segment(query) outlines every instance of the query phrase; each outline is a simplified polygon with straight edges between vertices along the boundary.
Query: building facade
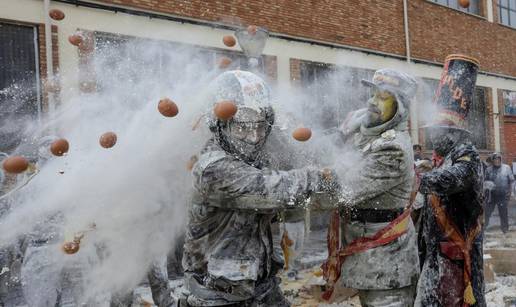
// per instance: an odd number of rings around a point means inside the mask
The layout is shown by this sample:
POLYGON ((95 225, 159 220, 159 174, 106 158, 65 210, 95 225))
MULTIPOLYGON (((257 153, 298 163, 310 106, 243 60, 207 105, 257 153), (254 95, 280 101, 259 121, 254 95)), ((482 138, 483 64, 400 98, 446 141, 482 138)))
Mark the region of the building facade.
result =
MULTIPOLYGON (((316 86, 318 82, 328 82, 327 77, 330 72, 343 71, 354 77, 344 80, 334 80, 333 97, 341 97, 343 103, 353 103, 339 89, 339 81, 358 85, 361 78, 369 78, 376 69, 387 67, 409 72, 422 80, 428 93, 432 93, 440 77, 443 61, 448 54, 461 53, 480 59, 480 70, 469 124, 475 127, 473 140, 482 153, 501 151, 508 163, 516 163, 516 0, 470 0, 469 9, 460 8, 457 0, 373 0, 363 1, 341 0, 274 0, 252 1, 230 0, 226 1, 176 0, 66 0, 50 1, 50 7, 65 11, 66 17, 60 21, 52 21, 52 48, 47 48, 45 40, 45 22, 47 15, 43 0, 0 0, 0 63, 3 67, 0 79, 0 89, 8 87, 24 75, 31 87, 24 113, 37 119, 54 108, 48 103, 50 94, 63 104, 74 91, 60 89, 76 88, 87 91, 93 81, 88 70, 88 59, 95 54, 93 48, 77 48, 68 42, 68 36, 81 29, 92 43, 101 46, 106 37, 121 40, 135 38, 193 46, 214 54, 214 62, 219 56, 242 57, 242 53, 224 45, 221 39, 224 35, 233 34, 236 28, 252 24, 269 29, 270 35, 263 53, 264 71, 273 83, 294 88, 311 84, 317 101, 325 102, 316 86), (81 69, 77 78, 58 79, 51 82, 47 80, 47 50, 51 50, 53 71, 62 74, 81 69)), ((411 133, 414 143, 425 143, 425 136, 420 127, 424 121, 424 105, 430 103, 427 93, 421 93, 411 109, 411 133)), ((0 121, 8 118, 9 110, 1 104, 4 94, 0 92, 0 121)), ((355 98, 360 99, 364 93, 358 92, 355 98)))

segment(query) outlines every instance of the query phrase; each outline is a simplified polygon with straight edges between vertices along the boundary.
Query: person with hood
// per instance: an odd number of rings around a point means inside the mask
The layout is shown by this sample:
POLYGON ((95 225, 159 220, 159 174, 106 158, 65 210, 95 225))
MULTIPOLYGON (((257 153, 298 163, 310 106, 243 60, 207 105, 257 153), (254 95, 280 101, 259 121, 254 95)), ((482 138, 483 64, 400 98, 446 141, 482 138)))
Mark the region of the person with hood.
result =
POLYGON ((505 234, 509 231, 508 215, 508 208, 509 202, 512 192, 512 187, 515 179, 510 166, 502 163, 502 156, 498 153, 494 153, 491 158, 492 164, 487 167, 485 177, 486 183, 489 182, 493 188, 489 189, 490 195, 488 202, 486 202, 485 215, 485 229, 487 229, 491 214, 497 206, 501 224, 501 231, 505 234))
MULTIPOLYGON (((410 210, 404 210, 409 206, 414 179, 414 166, 411 140, 407 127, 409 103, 416 93, 417 83, 414 78, 404 73, 388 69, 380 69, 374 73, 372 81, 361 81, 372 89, 372 96, 368 101, 368 107, 354 112, 346 121, 341 130, 341 136, 344 143, 344 152, 353 153, 359 157, 359 161, 350 166, 344 167, 346 175, 338 177, 341 188, 337 202, 339 208, 332 213, 328 234, 328 244, 329 258, 323 266, 324 276, 327 282, 327 289, 322 298, 329 299, 339 279, 344 287, 357 289, 362 306, 412 306, 419 269, 415 230, 410 215, 410 210)), ((340 176, 338 164, 334 170, 340 176)))
POLYGON ((479 61, 463 55, 451 55, 446 58, 445 66, 436 95, 437 116, 432 124, 426 126, 433 150, 434 170, 421 174, 419 181, 419 192, 425 195, 425 202, 422 215, 422 233, 420 245, 423 264, 419 281, 415 306, 450 306, 486 306, 484 294, 482 237, 483 191, 483 167, 478 152, 470 141, 471 133, 465 129, 465 123, 472 101, 479 61))
POLYGON ((233 119, 221 120, 211 111, 208 117, 208 125, 213 136, 206 144, 193 168, 194 190, 189 208, 189 218, 186 229, 183 259, 185 291, 179 306, 289 306, 279 287, 279 278, 275 275, 283 266, 281 259, 274 253, 271 226, 271 220, 279 210, 302 205, 311 193, 325 189, 328 180, 325 172, 309 168, 280 171, 269 168, 269 162, 263 149, 274 123, 274 112, 272 107, 269 86, 259 77, 247 71, 230 71, 219 75, 210 87, 209 102, 211 106, 222 101, 231 101, 239 108, 233 119))

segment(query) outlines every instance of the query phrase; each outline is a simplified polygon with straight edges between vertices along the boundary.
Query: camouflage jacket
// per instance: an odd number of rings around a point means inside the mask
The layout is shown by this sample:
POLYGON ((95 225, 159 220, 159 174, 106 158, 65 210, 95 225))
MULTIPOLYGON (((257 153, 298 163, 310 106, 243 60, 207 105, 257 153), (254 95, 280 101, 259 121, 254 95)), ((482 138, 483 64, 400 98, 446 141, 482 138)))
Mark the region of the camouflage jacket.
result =
POLYGON ((189 210, 189 219, 186 231, 183 261, 186 288, 198 301, 220 302, 237 302, 265 295, 270 288, 276 273, 283 265, 281 258, 274 253, 271 229, 271 220, 279 209, 301 205, 312 192, 318 189, 319 181, 318 171, 303 169, 287 171, 277 171, 262 167, 253 166, 222 150, 212 139, 205 147, 193 169, 194 191, 189 210))

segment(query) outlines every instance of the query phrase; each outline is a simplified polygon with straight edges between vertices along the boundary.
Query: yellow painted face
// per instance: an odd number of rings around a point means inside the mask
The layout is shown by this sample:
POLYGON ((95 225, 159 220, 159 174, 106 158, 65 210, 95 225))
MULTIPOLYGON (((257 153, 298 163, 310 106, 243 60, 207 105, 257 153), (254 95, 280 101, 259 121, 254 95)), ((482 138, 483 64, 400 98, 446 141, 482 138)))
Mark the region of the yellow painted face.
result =
POLYGON ((397 102, 395 97, 391 92, 385 91, 377 90, 368 102, 368 117, 367 126, 372 127, 380 125, 387 122, 393 118, 397 111, 397 102))

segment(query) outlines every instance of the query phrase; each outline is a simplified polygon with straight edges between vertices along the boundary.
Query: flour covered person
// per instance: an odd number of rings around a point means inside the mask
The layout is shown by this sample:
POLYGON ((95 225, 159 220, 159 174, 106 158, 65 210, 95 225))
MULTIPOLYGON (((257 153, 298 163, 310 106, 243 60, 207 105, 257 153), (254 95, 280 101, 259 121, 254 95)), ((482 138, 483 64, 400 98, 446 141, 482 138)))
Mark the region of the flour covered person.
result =
POLYGON ((408 210, 414 183, 414 173, 412 145, 408 131, 409 105, 417 90, 417 84, 414 78, 404 73, 389 69, 381 69, 375 72, 372 81, 363 80, 363 83, 371 88, 372 94, 367 103, 369 107, 354 112, 346 121, 340 132, 343 143, 343 152, 358 157, 358 161, 346 169, 346 173, 338 178, 341 187, 340 196, 335 202, 339 208, 332 213, 328 236, 328 245, 329 257, 323 268, 327 286, 324 298, 329 299, 337 282, 345 287, 357 289, 362 306, 412 306, 414 298, 419 269, 415 230, 408 210))
POLYGON ((425 127, 429 135, 433 150, 434 170, 420 175, 419 192, 426 196, 421 219, 422 233, 420 242, 423 265, 419 281, 415 306, 451 306, 486 306, 484 292, 482 234, 483 202, 483 166, 476 148, 471 142, 471 133, 466 127, 468 113, 471 105, 478 67, 478 60, 462 55, 450 55, 446 59, 441 81, 437 91, 435 104, 438 110, 436 117, 432 123, 425 127))
POLYGON ((239 110, 231 120, 220 120, 212 112, 208 116, 208 125, 213 137, 206 143, 193 169, 194 190, 189 208, 189 218, 186 231, 183 260, 185 291, 179 306, 290 306, 279 287, 280 280, 276 275, 283 266, 283 260, 274 252, 271 227, 271 221, 278 211, 290 207, 301 206, 312 193, 332 188, 323 172, 317 169, 307 168, 279 171, 270 168, 270 156, 263 150, 273 126, 275 115, 268 85, 259 77, 249 72, 241 71, 229 71, 220 75, 211 86, 208 100, 211 106, 221 101, 233 101, 239 110))

